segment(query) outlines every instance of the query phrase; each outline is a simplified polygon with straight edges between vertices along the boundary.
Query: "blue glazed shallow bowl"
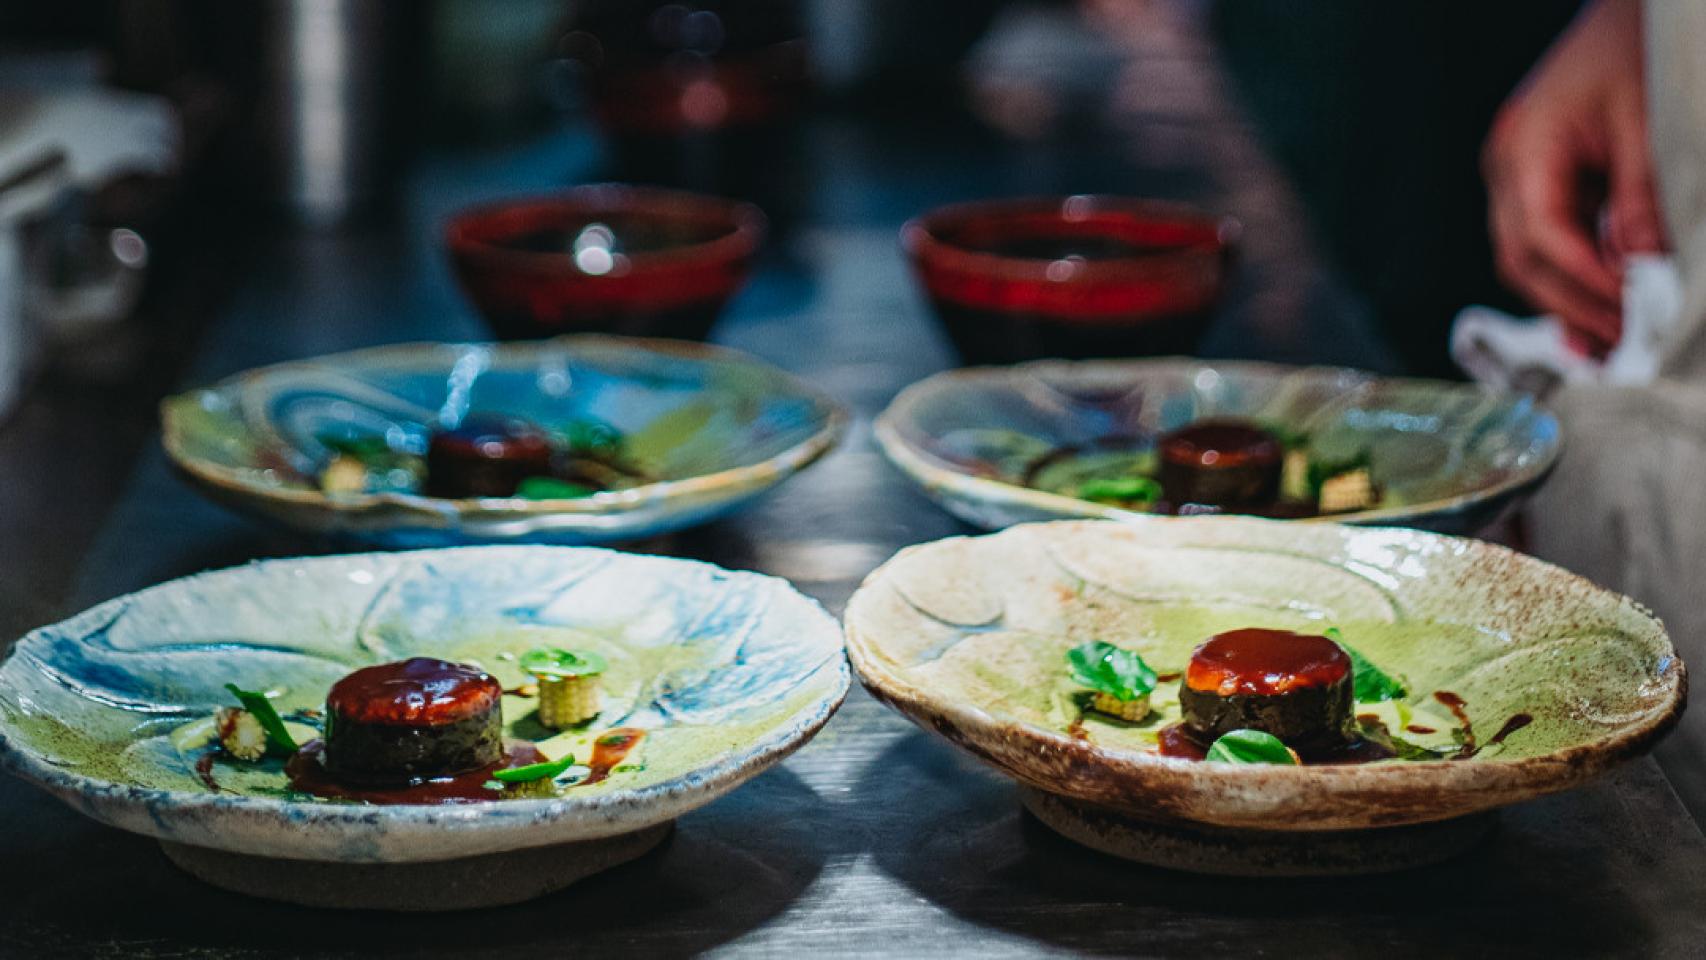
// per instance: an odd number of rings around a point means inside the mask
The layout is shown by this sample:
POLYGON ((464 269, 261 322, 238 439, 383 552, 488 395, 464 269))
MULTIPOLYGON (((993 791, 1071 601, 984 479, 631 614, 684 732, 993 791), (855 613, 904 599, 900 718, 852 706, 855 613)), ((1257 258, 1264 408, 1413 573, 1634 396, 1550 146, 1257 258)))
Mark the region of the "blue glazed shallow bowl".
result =
MULTIPOLYGON (((779 579, 694 562, 582 548, 507 546, 267 561, 178 580, 108 602, 22 638, 0 669, 0 763, 98 821, 182 848, 323 864, 416 864, 592 841, 653 829, 733 789, 808 741, 841 703, 849 678, 837 624, 823 609, 779 579), (272 691, 281 714, 319 707, 333 681, 361 666, 415 655, 478 663, 509 689, 525 681, 514 658, 536 644, 594 649, 608 660, 602 713, 584 736, 621 725, 646 730, 636 758, 601 783, 568 787, 550 799, 511 799, 443 806, 332 803, 292 794, 278 762, 215 765, 219 793, 206 786, 194 767, 209 749, 184 733, 233 700, 222 684, 272 691)), ((529 702, 504 696, 506 735, 528 739, 529 702)))
POLYGON ((582 544, 628 540, 674 531, 734 511, 815 461, 837 443, 846 417, 836 402, 780 370, 728 349, 670 341, 582 335, 517 344, 414 344, 387 346, 261 368, 162 402, 163 442, 172 461, 193 484, 219 502, 308 532, 343 535, 388 548, 519 541, 582 544), (534 500, 515 498, 442 499, 409 492, 324 494, 313 479, 331 452, 316 438, 343 428, 384 435, 421 448, 430 429, 454 426, 471 413, 506 415, 545 425, 591 416, 623 431, 632 455, 659 480, 578 499, 534 500))
POLYGON ((1492 393, 1471 384, 1381 377, 1343 368, 1298 368, 1270 364, 1169 359, 1119 361, 1041 361, 1009 367, 970 368, 939 373, 904 390, 876 420, 875 435, 887 457, 941 506, 960 518, 989 530, 1032 521, 1083 518, 1130 519, 1147 515, 1027 485, 1026 473, 1043 455, 1062 447, 1094 448, 1117 438, 1122 449, 1204 417, 1242 417, 1308 434, 1316 447, 1341 453, 1369 451, 1375 481, 1386 493, 1378 508, 1298 521, 1404 526, 1448 533, 1474 533, 1543 482, 1559 456, 1562 437, 1557 419, 1530 398, 1492 393))

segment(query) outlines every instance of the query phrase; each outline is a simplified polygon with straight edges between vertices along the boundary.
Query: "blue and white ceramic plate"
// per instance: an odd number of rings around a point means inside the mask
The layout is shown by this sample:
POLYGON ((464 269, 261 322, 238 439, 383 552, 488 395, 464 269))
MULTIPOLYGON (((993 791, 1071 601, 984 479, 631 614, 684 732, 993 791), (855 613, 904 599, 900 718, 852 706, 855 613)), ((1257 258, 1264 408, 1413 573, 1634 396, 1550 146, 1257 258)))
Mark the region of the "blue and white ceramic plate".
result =
POLYGON ((734 511, 821 457, 838 439, 846 417, 834 401, 779 370, 728 349, 678 342, 585 335, 517 344, 418 344, 386 346, 253 370, 207 388, 169 398, 162 404, 163 438, 168 455, 192 482, 216 500, 306 531, 347 535, 382 546, 407 547, 513 541, 577 544, 630 540, 680 529, 734 511), (589 417, 624 433, 628 452, 655 481, 576 499, 440 499, 409 491, 326 494, 315 479, 332 454, 320 438, 341 431, 386 436, 398 447, 423 449, 430 430, 455 426, 470 414, 494 414, 550 425, 589 417))
POLYGON ((1118 438, 1121 449, 1206 417, 1240 417, 1310 436, 1312 450, 1369 453, 1374 481, 1384 492, 1376 509, 1303 520, 1405 526, 1451 533, 1473 533, 1542 482, 1558 459, 1562 437, 1556 417, 1527 397, 1495 394, 1471 384, 1380 377, 1353 370, 1172 358, 1122 361, 1042 361, 1010 367, 960 369, 939 374, 906 388, 877 420, 874 433, 888 458, 949 512, 987 530, 1040 520, 1084 518, 1129 519, 1145 515, 1026 484, 1034 463, 1061 448, 1094 449, 1118 438))
POLYGON ((172 844, 299 861, 372 864, 446 860, 617 836, 665 823, 726 793, 802 745, 825 723, 845 695, 849 677, 838 625, 822 608, 778 579, 687 561, 581 548, 509 546, 268 561, 179 580, 119 598, 22 638, 0 669, 0 762, 93 819, 172 844), (219 790, 210 789, 196 767, 212 751, 202 730, 217 707, 235 704, 223 684, 272 692, 281 715, 308 720, 336 679, 364 665, 419 655, 479 664, 510 690, 525 681, 515 657, 538 644, 590 649, 607 658, 602 712, 588 729, 555 735, 530 724, 532 700, 504 696, 506 735, 536 741, 549 757, 573 751, 573 741, 619 725, 644 729, 638 752, 601 782, 576 785, 572 772, 553 796, 441 806, 332 803, 292 793, 279 760, 245 763, 221 758, 208 770, 219 790))

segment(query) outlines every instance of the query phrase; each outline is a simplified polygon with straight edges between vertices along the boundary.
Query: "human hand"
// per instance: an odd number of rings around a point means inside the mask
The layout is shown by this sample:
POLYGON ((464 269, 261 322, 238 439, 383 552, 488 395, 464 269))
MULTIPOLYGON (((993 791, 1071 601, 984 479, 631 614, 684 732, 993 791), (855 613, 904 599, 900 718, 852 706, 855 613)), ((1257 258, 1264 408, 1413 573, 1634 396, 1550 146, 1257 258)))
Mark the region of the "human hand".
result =
POLYGON ((1597 0, 1569 28, 1501 109, 1483 150, 1483 171, 1488 185, 1490 229, 1501 275, 1538 307, 1558 317, 1579 347, 1600 354, 1616 343, 1621 333, 1621 279, 1623 258, 1632 253, 1658 251, 1666 245, 1656 204, 1644 90, 1640 0, 1597 0))

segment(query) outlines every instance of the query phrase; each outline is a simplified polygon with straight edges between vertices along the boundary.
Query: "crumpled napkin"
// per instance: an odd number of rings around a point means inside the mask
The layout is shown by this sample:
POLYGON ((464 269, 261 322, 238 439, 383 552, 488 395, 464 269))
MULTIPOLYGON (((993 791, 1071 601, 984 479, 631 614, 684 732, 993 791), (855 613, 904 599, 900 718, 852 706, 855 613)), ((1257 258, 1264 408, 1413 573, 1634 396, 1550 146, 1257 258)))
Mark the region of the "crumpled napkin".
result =
POLYGON ((1664 255, 1637 255, 1627 260, 1623 293, 1623 333, 1619 342, 1602 361, 1582 354, 1569 344, 1561 324, 1554 317, 1518 318, 1489 307, 1476 305, 1463 309, 1456 317, 1449 337, 1452 357, 1474 380, 1495 389, 1544 395, 1560 384, 1594 384, 1610 386, 1641 386, 1655 380, 1681 312, 1682 288, 1673 259, 1664 255))

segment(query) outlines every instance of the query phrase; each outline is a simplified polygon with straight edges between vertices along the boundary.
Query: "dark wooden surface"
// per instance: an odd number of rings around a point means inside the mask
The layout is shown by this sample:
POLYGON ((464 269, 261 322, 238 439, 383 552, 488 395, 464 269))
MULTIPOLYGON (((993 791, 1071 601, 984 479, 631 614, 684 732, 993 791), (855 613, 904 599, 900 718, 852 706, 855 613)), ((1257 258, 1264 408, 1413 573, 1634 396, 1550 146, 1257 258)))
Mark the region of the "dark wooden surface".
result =
MULTIPOLYGON (((98 826, 14 779, 0 780, 0 955, 27 957, 673 956, 705 952, 766 956, 1024 956, 1062 954, 1170 956, 1701 956, 1706 945, 1706 840, 1650 759, 1587 789, 1506 810, 1496 836, 1464 859, 1379 880, 1268 882, 1203 878, 1132 866, 1072 846, 1020 812, 1013 786, 856 692, 819 738, 777 769, 682 821, 670 842, 640 860, 535 903, 465 916, 416 917, 318 912, 254 901, 209 888, 174 870, 152 842, 98 826)), ((1356 306, 1314 262, 1286 212, 1291 202, 1236 124, 1185 124, 1203 101, 1185 95, 1158 104, 1121 139, 1053 148, 1015 147, 956 121, 814 123, 803 152, 813 174, 801 221, 734 306, 716 337, 797 371, 854 407, 856 418, 842 449, 743 516, 634 547, 783 575, 838 613, 860 577, 902 545, 965 531, 912 490, 872 447, 869 420, 900 387, 952 361, 909 280, 894 240, 901 219, 933 203, 981 194, 1106 189, 1189 198, 1241 214, 1258 229, 1240 281, 1204 352, 1382 367, 1384 356, 1358 325, 1356 306), (1166 150, 1144 135, 1169 130, 1166 150)), ((149 380, 92 394, 78 377, 54 376, 0 435, 0 581, 9 633, 149 583, 250 559, 339 549, 236 516, 201 500, 173 476, 147 434, 149 380), (103 441, 116 422, 125 446, 103 441)), ((190 363, 189 381, 202 382, 254 365, 389 341, 479 337, 481 328, 455 292, 436 244, 442 215, 467 201, 584 178, 599 161, 587 139, 563 134, 507 150, 435 155, 406 182, 399 222, 350 235, 280 237, 255 244, 190 363)))

